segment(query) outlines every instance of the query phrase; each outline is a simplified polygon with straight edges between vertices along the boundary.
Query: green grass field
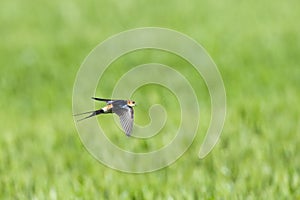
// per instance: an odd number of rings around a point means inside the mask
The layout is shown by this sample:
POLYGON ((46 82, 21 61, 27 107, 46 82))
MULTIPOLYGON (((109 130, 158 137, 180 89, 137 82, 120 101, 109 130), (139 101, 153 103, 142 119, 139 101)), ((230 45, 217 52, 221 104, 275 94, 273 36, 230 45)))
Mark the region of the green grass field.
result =
MULTIPOLYGON (((0 56, 0 87, 1 91, 0 106, 0 199, 300 199, 300 66, 300 27, 297 22, 300 18, 300 5, 298 0, 281 1, 277 0, 249 1, 154 1, 73 1, 69 0, 39 1, 2 0, 0 8, 0 56), (203 119, 198 135, 191 147, 177 162, 167 168, 148 174, 129 174, 116 171, 101 164, 88 153, 79 138, 72 116, 72 98, 73 84, 78 70, 83 60, 96 45, 112 35, 128 29, 152 26, 169 28, 185 33, 204 46, 219 68, 223 78, 227 94, 227 115, 225 125, 219 142, 205 159, 199 160, 197 155, 210 118, 209 96, 205 90, 200 103, 203 119)), ((166 56, 162 59, 159 53, 153 53, 150 60, 146 52, 137 55, 140 63, 156 60, 177 63, 175 58, 166 56)), ((141 106, 136 112, 141 116, 137 121, 142 124, 148 121, 147 115, 142 112, 146 107, 141 106)), ((121 59, 119 64, 130 65, 136 57, 130 55, 121 59)), ((159 97, 159 92, 149 86, 145 91, 159 97)), ((122 134, 112 137, 122 146, 122 134)), ((101 94, 110 94, 110 81, 101 94)), ((143 101, 143 95, 136 94, 136 101, 143 101)), ((116 73, 112 80, 118 79, 121 74, 116 73)), ((167 109, 171 116, 177 112, 167 109)), ((155 143, 147 148, 158 148, 155 143)), ((195 78, 190 71, 191 82, 195 78)))

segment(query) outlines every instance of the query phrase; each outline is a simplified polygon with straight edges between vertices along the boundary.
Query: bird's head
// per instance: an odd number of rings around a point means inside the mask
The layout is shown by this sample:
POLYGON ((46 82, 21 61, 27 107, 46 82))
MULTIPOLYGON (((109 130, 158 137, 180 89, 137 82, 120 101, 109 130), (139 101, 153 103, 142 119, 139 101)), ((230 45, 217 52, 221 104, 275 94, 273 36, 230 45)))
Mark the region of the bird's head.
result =
POLYGON ((129 100, 127 101, 127 105, 131 107, 135 106, 135 101, 129 100))

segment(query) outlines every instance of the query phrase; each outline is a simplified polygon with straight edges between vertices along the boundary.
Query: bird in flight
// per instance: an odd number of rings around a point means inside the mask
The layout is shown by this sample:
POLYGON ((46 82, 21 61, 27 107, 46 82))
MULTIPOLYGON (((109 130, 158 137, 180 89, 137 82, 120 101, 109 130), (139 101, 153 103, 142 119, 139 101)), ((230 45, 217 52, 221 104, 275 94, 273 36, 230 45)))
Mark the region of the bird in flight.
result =
POLYGON ((119 100, 105 99, 93 97, 91 98, 97 101, 101 101, 106 102, 106 106, 105 106, 100 109, 93 111, 92 111, 76 114, 74 116, 82 115, 87 114, 91 114, 77 121, 80 121, 100 114, 113 113, 117 114, 118 115, 120 119, 120 123, 124 131, 127 136, 130 136, 132 131, 134 118, 134 112, 133 108, 135 105, 135 101, 129 100, 119 100))

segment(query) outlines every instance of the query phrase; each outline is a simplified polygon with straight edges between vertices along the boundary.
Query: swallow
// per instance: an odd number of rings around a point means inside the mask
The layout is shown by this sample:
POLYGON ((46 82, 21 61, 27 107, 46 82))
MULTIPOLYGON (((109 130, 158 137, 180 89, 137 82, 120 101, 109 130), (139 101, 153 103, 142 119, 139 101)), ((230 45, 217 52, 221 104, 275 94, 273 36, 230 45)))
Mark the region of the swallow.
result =
POLYGON ((76 114, 73 116, 77 116, 87 114, 91 114, 77 121, 81 121, 97 115, 110 113, 114 113, 118 115, 120 120, 120 123, 124 131, 127 136, 130 136, 132 131, 134 118, 134 112, 133 108, 135 105, 135 101, 129 100, 120 100, 104 99, 100 98, 92 97, 93 100, 99 101, 106 102, 106 106, 105 106, 100 109, 93 111, 92 111, 76 114))

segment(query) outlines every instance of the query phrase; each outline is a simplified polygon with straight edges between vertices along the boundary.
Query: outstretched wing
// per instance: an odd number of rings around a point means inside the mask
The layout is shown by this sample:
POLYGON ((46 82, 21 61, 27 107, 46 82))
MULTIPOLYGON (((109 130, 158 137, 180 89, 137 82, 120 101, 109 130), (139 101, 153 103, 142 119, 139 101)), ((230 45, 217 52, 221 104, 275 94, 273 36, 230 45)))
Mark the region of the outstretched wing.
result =
POLYGON ((123 129, 127 136, 130 136, 132 131, 134 118, 134 113, 133 108, 132 108, 128 106, 124 107, 115 109, 112 111, 118 115, 120 119, 120 123, 123 129))

